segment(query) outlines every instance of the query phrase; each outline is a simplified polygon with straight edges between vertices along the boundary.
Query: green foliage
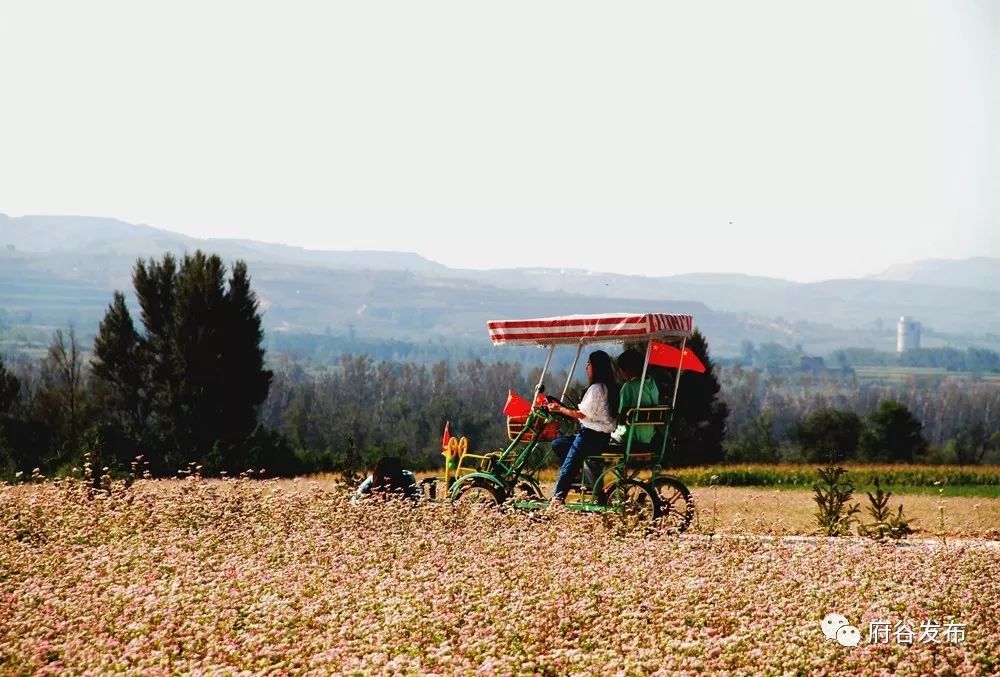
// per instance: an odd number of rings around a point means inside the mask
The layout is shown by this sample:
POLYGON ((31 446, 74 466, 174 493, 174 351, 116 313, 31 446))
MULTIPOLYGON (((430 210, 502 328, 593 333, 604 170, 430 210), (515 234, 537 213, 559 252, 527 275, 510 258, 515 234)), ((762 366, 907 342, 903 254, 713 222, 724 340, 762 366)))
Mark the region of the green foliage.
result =
POLYGON ((847 476, 847 469, 829 466, 817 470, 820 479, 813 484, 814 500, 817 505, 816 517, 820 531, 827 536, 840 536, 847 533, 859 510, 859 505, 850 503, 855 488, 847 476))
POLYGON ((860 437, 859 450, 866 460, 878 462, 898 462, 913 463, 915 456, 925 453, 929 445, 921 433, 923 426, 905 406, 894 400, 881 401, 875 412, 869 415, 867 428, 860 437))
POLYGON ((313 377, 302 376, 292 364, 276 376, 270 400, 286 403, 267 415, 264 423, 282 428, 295 445, 303 462, 315 464, 316 470, 356 471, 371 467, 380 455, 389 454, 403 457, 411 469, 439 468, 441 460, 441 433, 446 420, 454 437, 467 436, 472 450, 495 449, 506 443, 506 418, 501 414, 508 388, 526 396, 532 388, 519 363, 463 362, 453 365, 443 362, 430 366, 376 362, 367 356, 344 356, 337 365, 313 377))
POLYGON ((948 443, 948 450, 954 457, 956 462, 960 464, 980 464, 984 459, 988 452, 1000 450, 1000 433, 989 431, 983 421, 978 420, 964 425, 957 431, 956 436, 948 443))
MULTIPOLYGON (((723 443, 726 433, 729 410, 727 404, 720 396, 721 387, 709 354, 707 340, 699 330, 695 330, 686 346, 695 353, 706 368, 705 374, 685 371, 681 373, 676 410, 670 429, 672 447, 668 455, 668 462, 675 467, 719 462, 724 456, 723 443)), ((674 390, 673 378, 677 371, 653 368, 651 372, 657 380, 662 400, 671 397, 674 390)))
POLYGON ((97 397, 102 408, 107 412, 106 418, 115 421, 123 433, 134 439, 142 439, 145 432, 145 419, 148 412, 149 396, 144 390, 146 363, 144 359, 145 344, 136 330, 123 293, 116 291, 112 302, 99 326, 98 334, 95 339, 91 367, 97 385, 97 397))
POLYGON ((178 262, 168 253, 162 261, 136 262, 133 277, 144 333, 137 332, 121 293, 117 293, 105 316, 94 344, 93 373, 102 384, 106 420, 147 452, 153 471, 166 475, 193 462, 204 463, 207 472, 239 472, 267 458, 275 468, 296 459, 289 447, 280 452, 288 457, 283 463, 272 456, 283 445, 257 432, 257 408, 266 399, 273 374, 264 367, 263 334, 256 296, 251 289, 246 264, 235 262, 229 278, 220 257, 197 251, 178 262))
POLYGON ((21 386, 20 382, 16 377, 6 366, 1 355, 0 358, 0 415, 7 414, 18 400, 21 386))
POLYGON ((9 438, 11 425, 16 426, 18 422, 12 411, 19 398, 21 384, 14 374, 8 370, 1 355, 0 357, 0 479, 12 479, 14 475, 19 469, 19 465, 16 453, 12 450, 9 438))
POLYGON ((876 540, 882 540, 886 538, 900 539, 914 532, 903 514, 903 506, 899 505, 897 511, 894 515, 888 505, 892 493, 883 491, 877 476, 874 481, 875 493, 866 492, 869 502, 866 510, 871 517, 873 521, 867 524, 859 524, 858 531, 860 535, 867 536, 876 540))
MULTIPOLYGON (((885 487, 922 487, 930 491, 940 487, 960 487, 971 486, 1000 488, 1000 467, 978 467, 897 465, 870 465, 850 466, 850 472, 859 484, 866 485, 873 484, 878 478, 885 487)), ((680 469, 672 473, 689 486, 761 486, 785 488, 810 488, 816 478, 809 466, 797 464, 752 465, 717 465, 680 469)))
POLYGON ((806 460, 810 462, 824 462, 833 463, 854 458, 856 456, 862 428, 861 418, 853 412, 827 408, 823 408, 808 415, 799 423, 793 427, 792 438, 802 449, 806 460))
POLYGON ((768 411, 752 419, 743 425, 732 439, 726 443, 726 460, 732 462, 752 462, 771 463, 779 461, 779 442, 774 433, 774 415, 768 411))
POLYGON ((949 347, 912 349, 899 353, 859 348, 848 348, 838 351, 846 363, 853 367, 868 366, 877 366, 928 367, 945 369, 950 371, 990 373, 1000 372, 1000 354, 990 350, 972 347, 964 351, 949 347))
POLYGON ((50 470, 65 465, 70 465, 79 460, 83 431, 92 413, 92 405, 86 388, 85 375, 85 360, 72 327, 67 334, 60 330, 55 331, 46 355, 41 362, 33 399, 31 417, 47 426, 52 432, 51 443, 42 451, 40 465, 50 470))
POLYGON ((776 343, 770 342, 761 344, 753 353, 753 359, 752 364, 757 367, 768 369, 795 367, 799 365, 802 354, 801 349, 796 349, 788 348, 776 343))

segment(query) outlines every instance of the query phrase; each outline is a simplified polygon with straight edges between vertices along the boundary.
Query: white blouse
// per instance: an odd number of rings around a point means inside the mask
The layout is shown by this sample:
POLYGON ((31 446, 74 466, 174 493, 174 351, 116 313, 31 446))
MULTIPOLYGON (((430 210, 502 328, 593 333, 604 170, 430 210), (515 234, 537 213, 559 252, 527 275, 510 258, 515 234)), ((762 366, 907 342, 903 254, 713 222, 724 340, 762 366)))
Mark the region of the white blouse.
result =
POLYGON ((609 433, 613 432, 617 426, 617 421, 609 417, 607 389, 603 383, 595 383, 588 388, 577 409, 586 416, 581 421, 581 426, 600 432, 609 433))

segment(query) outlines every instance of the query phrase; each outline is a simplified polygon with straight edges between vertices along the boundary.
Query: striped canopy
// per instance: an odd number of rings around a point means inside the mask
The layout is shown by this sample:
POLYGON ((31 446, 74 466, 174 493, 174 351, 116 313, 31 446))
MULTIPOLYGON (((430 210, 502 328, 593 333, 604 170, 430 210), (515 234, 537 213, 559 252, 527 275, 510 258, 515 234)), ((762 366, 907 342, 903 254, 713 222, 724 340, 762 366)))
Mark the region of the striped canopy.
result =
POLYGON ((578 315, 519 320, 494 320, 487 323, 492 344, 519 344, 550 345, 555 344, 636 341, 669 337, 686 338, 690 336, 693 328, 693 316, 687 315, 658 313, 638 314, 623 313, 617 314, 578 315))

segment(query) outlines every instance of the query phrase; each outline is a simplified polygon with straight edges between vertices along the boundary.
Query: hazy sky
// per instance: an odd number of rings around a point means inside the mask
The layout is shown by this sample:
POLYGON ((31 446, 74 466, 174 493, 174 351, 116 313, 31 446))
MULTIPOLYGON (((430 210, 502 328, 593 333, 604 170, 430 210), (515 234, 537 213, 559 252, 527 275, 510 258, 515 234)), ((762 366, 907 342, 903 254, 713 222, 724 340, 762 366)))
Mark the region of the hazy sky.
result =
POLYGON ((410 250, 453 267, 552 266, 658 275, 688 272, 743 272, 805 281, 876 273, 893 263, 936 257, 1000 256, 1000 0, 646 2, 520 1, 185 2, 3 1, 0 5, 0 212, 11 214, 79 214, 114 217, 202 237, 240 237, 325 249, 410 250))

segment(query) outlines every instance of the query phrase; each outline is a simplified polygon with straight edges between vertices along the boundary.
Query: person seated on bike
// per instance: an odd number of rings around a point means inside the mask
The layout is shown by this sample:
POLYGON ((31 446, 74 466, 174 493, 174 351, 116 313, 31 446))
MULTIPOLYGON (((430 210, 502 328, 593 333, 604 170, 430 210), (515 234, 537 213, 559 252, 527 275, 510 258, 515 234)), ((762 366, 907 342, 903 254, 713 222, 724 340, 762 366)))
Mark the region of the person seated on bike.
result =
POLYGON ((576 435, 556 437, 551 444, 553 451, 563 460, 552 495, 552 505, 563 503, 570 487, 579 472, 586 457, 602 453, 608 445, 611 433, 616 427, 616 405, 618 401, 618 387, 611 358, 605 351, 597 350, 589 354, 586 369, 589 385, 577 409, 571 409, 558 402, 552 401, 545 405, 548 410, 579 421, 579 430, 576 435))
MULTIPOLYGON (((617 364, 623 382, 620 389, 619 404, 619 418, 620 424, 612 434, 612 444, 624 446, 628 440, 629 422, 623 418, 629 410, 639 407, 651 407, 659 405, 659 391, 654 379, 648 374, 644 382, 640 383, 644 359, 639 352, 633 349, 627 349, 618 357, 617 364), (640 384, 642 389, 640 400, 640 384)), ((656 431, 654 426, 636 426, 632 439, 632 450, 648 448, 656 431)))
POLYGON ((371 495, 396 496, 416 499, 420 497, 420 489, 417 483, 415 475, 410 471, 403 469, 400 458, 396 457, 383 457, 376 464, 371 475, 356 490, 355 499, 371 495))
MULTIPOLYGON (((627 349, 616 360, 622 383, 620 387, 618 410, 618 419, 620 423, 611 436, 608 450, 622 452, 621 448, 626 444, 629 425, 625 418, 628 411, 635 408, 637 403, 642 407, 658 405, 659 393, 655 381, 648 375, 642 386, 642 399, 639 401, 639 390, 642 373, 643 357, 639 352, 633 349, 627 349)), ((589 486, 593 486, 604 471, 605 463, 602 458, 592 456, 586 459, 583 466, 583 482, 589 486)), ((654 426, 637 426, 633 435, 631 451, 647 448, 656 432, 654 426)))

